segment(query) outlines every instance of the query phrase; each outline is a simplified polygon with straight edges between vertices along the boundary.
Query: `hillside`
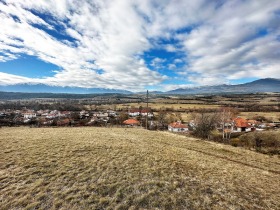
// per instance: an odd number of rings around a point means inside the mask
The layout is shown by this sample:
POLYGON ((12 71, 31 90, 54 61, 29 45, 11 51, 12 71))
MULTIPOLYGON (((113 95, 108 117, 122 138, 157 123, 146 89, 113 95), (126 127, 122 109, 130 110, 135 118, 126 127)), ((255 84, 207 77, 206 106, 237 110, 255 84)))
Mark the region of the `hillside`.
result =
POLYGON ((0 168, 0 209, 157 209, 280 209, 280 191, 279 187, 280 173, 280 161, 278 156, 271 157, 246 150, 185 137, 166 132, 147 131, 142 129, 122 128, 93 128, 89 127, 77 128, 0 128, 0 168))

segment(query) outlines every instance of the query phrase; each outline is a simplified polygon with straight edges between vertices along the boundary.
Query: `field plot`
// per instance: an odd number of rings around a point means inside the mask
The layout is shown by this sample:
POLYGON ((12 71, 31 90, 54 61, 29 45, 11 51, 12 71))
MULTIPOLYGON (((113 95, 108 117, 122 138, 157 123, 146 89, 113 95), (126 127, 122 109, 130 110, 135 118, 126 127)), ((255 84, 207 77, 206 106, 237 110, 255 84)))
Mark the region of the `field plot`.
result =
POLYGON ((242 149, 181 136, 166 132, 154 132, 141 129, 119 128, 92 128, 88 127, 76 128, 23 128, 0 128, 0 203, 1 209, 280 209, 280 159, 276 156, 269 156, 242 149))
POLYGON ((246 119, 254 119, 254 117, 263 116, 269 120, 274 121, 279 121, 280 117, 280 112, 242 112, 238 115, 245 118, 246 119))
MULTIPOLYGON (((149 107, 153 109, 157 109, 157 110, 169 108, 170 109, 178 110, 183 109, 206 109, 204 108, 209 109, 213 109, 221 107, 219 106, 221 105, 217 105, 199 104, 189 104, 171 103, 149 103, 149 107)), ((117 108, 119 108, 123 109, 124 107, 128 107, 128 108, 132 107, 139 108, 140 106, 145 107, 146 107, 146 103, 130 103, 128 104, 123 105, 118 105, 117 108)))

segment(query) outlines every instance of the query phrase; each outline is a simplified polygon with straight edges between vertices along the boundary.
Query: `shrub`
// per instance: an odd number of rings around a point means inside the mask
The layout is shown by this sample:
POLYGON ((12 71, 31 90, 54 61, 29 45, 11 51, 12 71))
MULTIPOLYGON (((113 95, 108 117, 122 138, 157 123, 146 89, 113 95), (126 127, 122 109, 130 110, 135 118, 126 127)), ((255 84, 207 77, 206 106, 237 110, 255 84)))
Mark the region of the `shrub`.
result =
POLYGON ((253 119, 258 121, 263 122, 267 121, 266 117, 262 116, 254 116, 253 119))
POLYGON ((222 142, 223 140, 222 133, 218 132, 220 131, 214 130, 213 130, 210 135, 210 139, 217 142, 222 142))
POLYGON ((246 147, 251 149, 252 148, 259 152, 273 154, 280 154, 280 132, 274 131, 266 131, 264 132, 258 132, 248 133, 241 136, 240 137, 241 144, 242 144, 246 147))
POLYGON ((238 138, 244 133, 238 132, 234 132, 236 133, 231 133, 230 137, 231 135, 231 138, 238 138))
POLYGON ((230 139, 230 145, 234 146, 235 147, 242 146, 242 143, 239 138, 234 138, 230 139))

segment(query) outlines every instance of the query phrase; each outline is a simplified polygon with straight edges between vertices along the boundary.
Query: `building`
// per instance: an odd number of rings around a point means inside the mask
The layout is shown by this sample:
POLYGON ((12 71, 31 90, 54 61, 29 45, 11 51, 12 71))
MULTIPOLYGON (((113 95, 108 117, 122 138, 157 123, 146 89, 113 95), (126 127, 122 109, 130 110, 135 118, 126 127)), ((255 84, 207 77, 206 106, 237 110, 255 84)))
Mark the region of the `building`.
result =
POLYGON ((153 117, 153 113, 152 113, 151 109, 144 108, 142 109, 132 109, 128 112, 129 116, 133 117, 140 116, 147 116, 148 114, 148 117, 153 117))
POLYGON ((132 119, 128 119, 124 121, 123 124, 126 125, 132 126, 136 126, 140 125, 140 122, 138 120, 132 119))
POLYGON ((240 117, 238 117, 233 120, 234 122, 233 131, 238 132, 245 132, 243 131, 247 132, 252 131, 252 126, 247 122, 249 121, 240 117))
POLYGON ((32 112, 25 112, 27 113, 23 113, 23 117, 26 119, 36 118, 35 117, 37 116, 36 113, 32 112))
POLYGON ((185 125, 180 122, 175 122, 168 125, 168 130, 172 132, 187 132, 188 130, 188 126, 185 125))

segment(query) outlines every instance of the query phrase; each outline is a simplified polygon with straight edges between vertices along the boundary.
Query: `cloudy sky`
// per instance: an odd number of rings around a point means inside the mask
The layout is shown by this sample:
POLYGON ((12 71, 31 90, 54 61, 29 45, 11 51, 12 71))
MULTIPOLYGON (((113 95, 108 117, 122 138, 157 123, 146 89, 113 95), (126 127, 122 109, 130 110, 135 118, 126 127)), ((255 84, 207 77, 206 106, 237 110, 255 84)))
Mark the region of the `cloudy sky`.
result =
POLYGON ((280 78, 280 0, 218 0, 212 1, 204 0, 54 0, 0 0, 0 85, 6 85, 22 83, 41 83, 56 86, 70 86, 92 88, 102 88, 123 89, 135 91, 148 89, 153 90, 168 90, 183 87, 226 83, 233 84, 241 83, 269 77, 280 78))

